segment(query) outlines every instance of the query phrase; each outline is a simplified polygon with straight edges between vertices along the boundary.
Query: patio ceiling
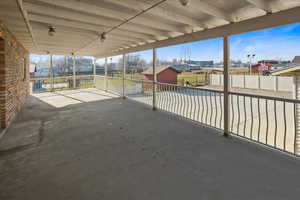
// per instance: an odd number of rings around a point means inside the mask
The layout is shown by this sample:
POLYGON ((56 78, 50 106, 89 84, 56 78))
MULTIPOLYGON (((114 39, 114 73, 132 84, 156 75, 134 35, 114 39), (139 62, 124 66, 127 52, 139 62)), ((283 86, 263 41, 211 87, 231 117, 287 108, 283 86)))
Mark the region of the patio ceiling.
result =
POLYGON ((23 44, 32 53, 43 54, 47 53, 68 55, 72 54, 101 57, 165 46, 223 36, 229 34, 234 34, 292 23, 300 22, 300 0, 218 0, 214 1, 208 0, 191 0, 187 6, 182 6, 179 0, 167 0, 159 4, 162 0, 79 0, 8 0, 0 1, 0 19, 23 44), (108 33, 104 42, 100 42, 100 35, 136 15, 146 10, 147 11, 108 33), (55 27, 57 33, 53 36, 48 36, 49 25, 55 27), (150 9, 148 9, 156 4, 158 5, 150 9))

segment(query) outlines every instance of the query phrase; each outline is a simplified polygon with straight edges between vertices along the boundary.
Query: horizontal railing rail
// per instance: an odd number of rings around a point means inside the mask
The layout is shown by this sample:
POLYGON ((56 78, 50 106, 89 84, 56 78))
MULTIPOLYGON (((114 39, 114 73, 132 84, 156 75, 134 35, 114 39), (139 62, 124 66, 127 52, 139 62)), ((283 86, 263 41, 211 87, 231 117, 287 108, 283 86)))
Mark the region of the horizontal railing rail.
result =
POLYGON ((34 77, 30 79, 30 80, 32 87, 32 91, 35 92, 43 92, 59 90, 63 90, 81 88, 87 88, 94 87, 94 75, 79 75, 75 76, 65 76, 45 77, 34 77))

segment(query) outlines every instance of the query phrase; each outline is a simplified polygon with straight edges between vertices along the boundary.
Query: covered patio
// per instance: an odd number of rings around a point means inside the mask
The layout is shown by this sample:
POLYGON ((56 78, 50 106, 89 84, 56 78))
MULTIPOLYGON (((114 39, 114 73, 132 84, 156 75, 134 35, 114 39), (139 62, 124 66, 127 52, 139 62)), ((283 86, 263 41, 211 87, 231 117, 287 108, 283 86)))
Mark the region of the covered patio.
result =
POLYGON ((113 0, 5 0, 0 3, 0 199, 58 200, 63 199, 129 199, 167 199, 229 199, 268 199, 272 200, 299 199, 300 193, 300 89, 300 75, 294 76, 293 98, 231 90, 229 77, 231 64, 230 38, 234 35, 300 22, 300 0, 221 0, 217 1, 201 0, 113 0), (177 84, 177 79, 173 82, 161 82, 157 80, 158 48, 206 40, 220 38, 222 73, 222 88, 197 87, 177 84), (150 52, 149 61, 153 79, 146 80, 129 70, 128 54, 146 50, 150 52), (42 54, 48 57, 47 77, 34 77, 29 71, 29 54, 42 54), (91 56, 91 74, 80 74, 78 57, 91 56), (53 67, 54 55, 64 56, 65 67, 68 59, 69 68, 60 74, 53 67), (102 74, 97 74, 96 59, 103 59, 102 74), (108 69, 109 59, 111 71, 116 72, 109 76, 108 69), (112 57, 120 60, 114 67, 112 57))
POLYGON ((298 160, 282 153, 271 151, 261 146, 232 137, 228 139, 222 136, 222 132, 162 111, 152 112, 151 107, 128 99, 124 100, 119 98, 107 99, 106 94, 102 93, 104 99, 59 107, 46 103, 37 97, 31 96, 16 120, 9 129, 0 143, 0 164, 1 168, 0 181, 0 199, 73 199, 207 199, 273 199, 297 199, 300 194, 299 171, 300 164, 298 160))

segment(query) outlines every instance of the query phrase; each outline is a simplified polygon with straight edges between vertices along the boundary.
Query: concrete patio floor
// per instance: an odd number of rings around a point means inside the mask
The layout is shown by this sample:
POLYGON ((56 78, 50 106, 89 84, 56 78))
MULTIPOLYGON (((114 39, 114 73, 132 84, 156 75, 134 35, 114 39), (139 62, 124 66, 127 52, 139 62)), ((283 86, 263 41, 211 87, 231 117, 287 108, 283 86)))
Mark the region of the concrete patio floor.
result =
MULTIPOLYGON (((260 199, 281 200, 298 199, 300 195, 300 160, 286 155, 234 137, 224 138, 220 132, 160 111, 152 111, 150 107, 133 101, 120 99, 105 93, 100 93, 104 97, 90 101, 83 101, 79 103, 54 106, 53 101, 46 101, 44 97, 31 96, 15 121, 0 141, 0 199, 61 200, 92 199, 115 200, 119 199, 134 200, 155 200, 226 199, 230 200, 237 199, 249 200, 260 199)), ((75 90, 76 96, 72 91, 68 91, 72 96, 73 100, 84 96, 75 90)), ((66 98, 66 93, 60 95, 66 98)), ((56 93, 61 102, 61 97, 56 93)))

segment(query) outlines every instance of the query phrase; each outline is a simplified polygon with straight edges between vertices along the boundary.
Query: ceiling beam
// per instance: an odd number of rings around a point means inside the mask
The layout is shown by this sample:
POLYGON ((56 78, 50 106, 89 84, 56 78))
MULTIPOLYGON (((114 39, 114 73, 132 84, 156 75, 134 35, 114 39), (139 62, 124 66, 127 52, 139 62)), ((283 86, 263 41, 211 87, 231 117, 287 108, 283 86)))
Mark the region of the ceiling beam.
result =
MULTIPOLYGON (((35 1, 46 3, 50 5, 56 6, 86 13, 109 18, 114 19, 119 21, 119 23, 132 16, 134 14, 128 13, 124 13, 120 11, 117 11, 103 7, 99 7, 99 6, 87 3, 81 2, 77 0, 50 0, 52 1, 46 0, 37 0, 35 1)), ((175 32, 184 32, 183 28, 174 25, 153 20, 153 19, 141 16, 138 17, 131 21, 131 23, 135 24, 144 25, 154 28, 158 27, 163 30, 175 32)))
POLYGON ((270 1, 262 0, 245 0, 249 3, 260 9, 265 11, 267 13, 272 13, 278 11, 284 7, 282 2, 279 0, 268 0, 270 1))
POLYGON ((300 23, 300 7, 296 7, 291 9, 282 11, 268 15, 266 15, 234 23, 229 24, 214 28, 203 31, 196 32, 177 37, 164 40, 163 41, 155 42, 137 47, 128 49, 122 51, 116 52, 110 52, 100 55, 96 54, 92 56, 99 57, 103 57, 115 55, 119 55, 125 53, 140 51, 155 48, 165 47, 167 46, 186 43, 191 42, 204 40, 239 34, 247 32, 260 30, 273 27, 295 23, 300 23))
MULTIPOLYGON (((67 9, 51 7, 52 6, 45 6, 31 3, 27 2, 24 2, 24 5, 28 13, 37 13, 42 15, 51 16, 55 17, 56 16, 61 18, 73 20, 105 26, 110 27, 117 25, 122 21, 109 18, 93 16, 92 15, 88 15, 78 12, 67 9)), ((166 36, 172 36, 172 34, 168 31, 160 29, 160 28, 164 28, 157 26, 156 28, 147 26, 147 24, 141 25, 139 25, 131 23, 128 23, 122 26, 124 29, 148 34, 166 36)))
MULTIPOLYGON (((152 16, 156 16, 160 18, 179 23, 195 27, 206 28, 206 25, 202 23, 198 20, 179 14, 179 9, 173 8, 172 9, 164 8, 163 8, 159 6, 154 8, 153 8, 146 13, 144 14, 140 17, 138 18, 152 18, 152 16)), ((145 9, 151 5, 151 4, 143 2, 144 1, 134 0, 115 0, 109 2, 112 3, 116 5, 120 5, 126 7, 133 12, 137 12, 145 9)))
POLYGON ((200 11, 207 14, 229 22, 234 22, 234 20, 228 13, 223 10, 201 0, 195 0, 191 2, 191 4, 199 9, 199 11, 200 11))
POLYGON ((16 1, 19 9, 21 13, 27 28, 30 35, 31 36, 33 45, 36 46, 36 44, 33 33, 31 26, 29 22, 28 15, 27 11, 25 10, 23 4, 23 0, 18 0, 16 1))

